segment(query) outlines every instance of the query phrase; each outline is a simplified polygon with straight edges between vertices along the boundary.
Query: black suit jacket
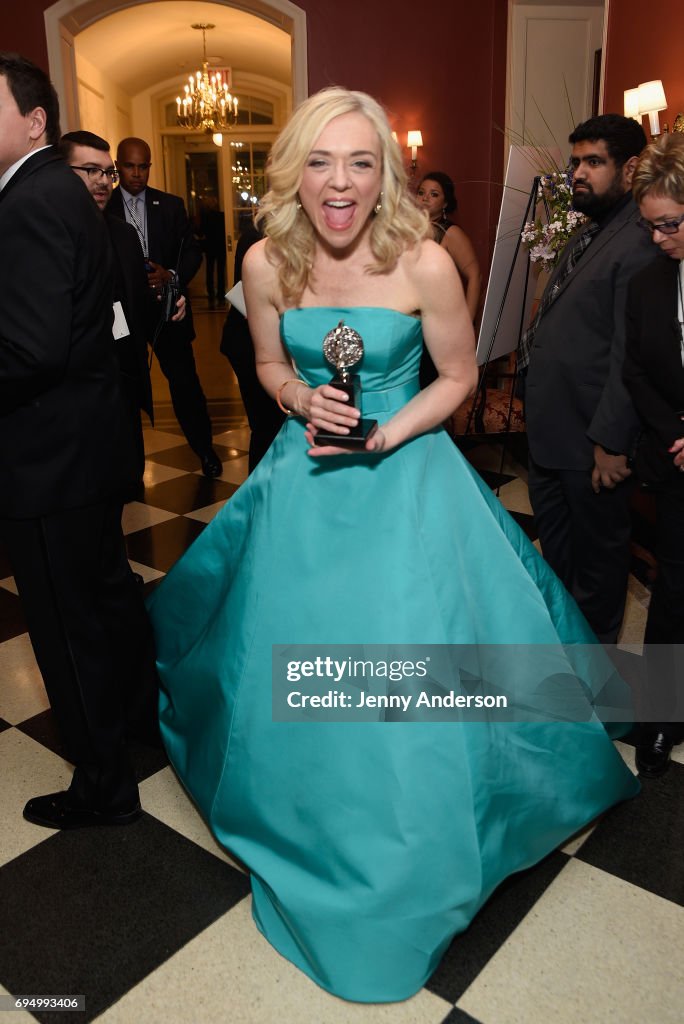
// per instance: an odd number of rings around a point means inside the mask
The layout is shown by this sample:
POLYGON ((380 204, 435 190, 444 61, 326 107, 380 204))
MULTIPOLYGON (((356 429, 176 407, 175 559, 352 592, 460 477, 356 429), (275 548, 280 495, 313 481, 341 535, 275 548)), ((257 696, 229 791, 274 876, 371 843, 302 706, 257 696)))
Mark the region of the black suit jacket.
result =
MULTIPOLYGON (((174 269, 178 274, 182 293, 187 296, 187 286, 198 270, 202 261, 202 251, 194 235, 181 198, 153 188, 148 187, 145 191, 145 196, 149 258, 167 269, 174 269)), ((172 331, 175 339, 191 341, 195 336, 191 307, 188 301, 186 317, 182 321, 166 325, 165 331, 172 331)), ((126 220, 121 192, 117 187, 113 192, 106 209, 121 219, 126 220)))
POLYGON ((151 341, 160 315, 159 304, 150 300, 150 292, 144 267, 141 248, 135 229, 112 214, 105 212, 105 218, 114 254, 114 299, 121 302, 130 332, 129 336, 114 342, 121 373, 126 379, 126 389, 135 393, 139 405, 153 419, 152 391, 147 356, 147 342, 151 341))
MULTIPOLYGON (((646 233, 637 225, 638 211, 631 197, 600 230, 562 285, 535 332, 526 385, 525 402, 529 445, 533 459, 542 467, 565 470, 588 470, 594 465, 593 447, 596 442, 610 451, 631 454, 638 433, 639 420, 623 381, 625 310, 628 282, 637 271, 655 258, 654 248, 646 233)), ((546 288, 553 288, 562 266, 560 262, 546 288)))
POLYGON ((675 439, 684 436, 684 424, 680 417, 684 412, 684 369, 682 365, 680 334, 678 319, 678 284, 679 262, 660 253, 654 262, 635 275, 629 286, 626 315, 626 349, 624 375, 626 384, 642 422, 642 434, 637 449, 635 469, 641 480, 654 484, 680 477, 669 450, 675 439))
POLYGON ((130 473, 128 428, 120 397, 117 365, 112 335, 112 253, 104 219, 81 182, 51 146, 29 157, 0 193, 0 263, 3 267, 0 288, 0 517, 26 519, 102 501, 119 493, 130 473))

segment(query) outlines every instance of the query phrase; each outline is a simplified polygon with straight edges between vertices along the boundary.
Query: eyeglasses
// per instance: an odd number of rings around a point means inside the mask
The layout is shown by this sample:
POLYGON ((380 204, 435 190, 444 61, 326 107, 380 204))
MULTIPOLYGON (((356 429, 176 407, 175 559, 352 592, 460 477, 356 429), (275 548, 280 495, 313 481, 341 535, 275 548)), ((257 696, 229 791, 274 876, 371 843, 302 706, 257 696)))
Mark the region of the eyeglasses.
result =
POLYGON ((71 165, 72 169, 79 171, 85 172, 88 178, 92 180, 100 180, 106 177, 113 183, 117 182, 119 177, 117 170, 113 167, 107 168, 102 168, 98 166, 90 165, 81 166, 71 165))
POLYGON ((657 231, 665 235, 673 235, 677 233, 684 219, 684 213, 678 218, 655 223, 644 218, 640 217, 637 222, 643 229, 653 233, 657 231))

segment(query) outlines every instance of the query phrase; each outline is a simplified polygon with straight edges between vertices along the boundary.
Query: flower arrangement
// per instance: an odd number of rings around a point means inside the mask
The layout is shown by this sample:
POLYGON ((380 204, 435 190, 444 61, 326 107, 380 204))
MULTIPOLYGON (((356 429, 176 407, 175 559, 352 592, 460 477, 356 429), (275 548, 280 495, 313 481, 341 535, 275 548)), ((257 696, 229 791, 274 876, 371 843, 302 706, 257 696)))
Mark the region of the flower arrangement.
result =
POLYGON ((585 221, 584 215, 572 209, 572 171, 556 171, 551 173, 545 173, 540 176, 537 192, 537 204, 542 203, 544 217, 539 216, 532 222, 526 222, 520 237, 529 251, 531 263, 540 262, 543 270, 549 272, 553 269, 562 250, 570 238, 585 221))

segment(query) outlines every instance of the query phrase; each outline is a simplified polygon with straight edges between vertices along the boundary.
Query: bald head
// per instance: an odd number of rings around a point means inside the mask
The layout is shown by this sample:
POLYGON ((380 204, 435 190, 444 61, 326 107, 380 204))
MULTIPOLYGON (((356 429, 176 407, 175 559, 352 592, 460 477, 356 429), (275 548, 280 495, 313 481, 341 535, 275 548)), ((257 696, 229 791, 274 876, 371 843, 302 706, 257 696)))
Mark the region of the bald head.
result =
POLYGON ((149 145, 142 139, 134 137, 129 137, 122 140, 117 147, 116 167, 119 174, 121 186, 131 195, 138 195, 146 188, 149 177, 151 162, 151 153, 149 145))

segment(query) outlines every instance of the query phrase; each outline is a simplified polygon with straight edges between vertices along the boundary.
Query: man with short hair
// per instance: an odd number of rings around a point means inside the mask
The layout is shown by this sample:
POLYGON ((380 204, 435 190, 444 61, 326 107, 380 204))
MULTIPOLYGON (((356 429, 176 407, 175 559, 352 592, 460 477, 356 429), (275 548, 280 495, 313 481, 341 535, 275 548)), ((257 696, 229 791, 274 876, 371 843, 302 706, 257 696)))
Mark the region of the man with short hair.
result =
POLYGON ((115 348, 119 364, 121 389, 130 417, 135 446, 135 471, 128 496, 132 499, 141 497, 145 461, 141 412, 143 408, 153 422, 152 394, 147 354, 147 341, 152 339, 160 314, 159 304, 151 298, 140 248, 135 230, 116 217, 106 213, 106 207, 118 176, 107 141, 89 131, 73 131, 62 136, 59 148, 65 160, 81 179, 104 216, 114 254, 114 272, 115 348))
POLYGON ((647 141, 638 122, 612 113, 591 118, 572 132, 573 207, 591 218, 588 226, 567 244, 541 299, 539 313, 525 339, 530 347, 525 397, 530 458, 529 491, 544 557, 570 590, 600 641, 616 643, 624 612, 629 566, 631 471, 628 464, 640 424, 622 379, 627 284, 634 273, 654 258, 647 236, 637 227, 638 212, 629 190, 638 156, 647 141))
POLYGON ((0 259, 3 269, 0 310, 0 540, 5 545, 24 610, 31 640, 53 711, 75 769, 70 789, 29 800, 23 814, 30 822, 55 829, 132 823, 140 814, 137 781, 126 747, 124 690, 130 685, 149 637, 149 626, 142 598, 128 564, 121 527, 121 494, 130 476, 128 424, 121 403, 112 333, 112 252, 103 218, 72 170, 66 167, 55 145, 59 139, 59 108, 55 92, 45 72, 16 54, 0 53, 0 259))
MULTIPOLYGON (((174 272, 178 275, 181 290, 187 294, 187 286, 199 268, 202 258, 200 247, 192 232, 182 199, 148 186, 152 152, 143 139, 131 137, 121 141, 117 149, 116 167, 120 178, 120 186, 113 194, 109 202, 109 211, 133 226, 137 233, 148 271, 148 285, 158 291, 171 279, 174 272)), ((222 465, 212 445, 211 425, 205 397, 197 374, 192 347, 195 335, 189 302, 183 323, 167 323, 155 343, 154 350, 162 370, 168 381, 174 412, 190 446, 198 456, 205 476, 214 477, 221 475, 222 465)))

